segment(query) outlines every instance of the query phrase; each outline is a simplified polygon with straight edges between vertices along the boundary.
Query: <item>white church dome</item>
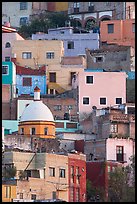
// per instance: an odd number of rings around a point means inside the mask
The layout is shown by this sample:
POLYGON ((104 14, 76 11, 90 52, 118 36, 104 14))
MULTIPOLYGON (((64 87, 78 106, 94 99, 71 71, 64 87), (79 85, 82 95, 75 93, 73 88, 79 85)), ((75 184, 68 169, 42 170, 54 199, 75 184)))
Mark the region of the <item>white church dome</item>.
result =
POLYGON ((51 122, 49 121, 54 121, 54 119, 52 113, 48 107, 41 101, 37 100, 39 101, 34 101, 29 104, 25 109, 20 119, 21 123, 23 121, 47 121, 51 122))

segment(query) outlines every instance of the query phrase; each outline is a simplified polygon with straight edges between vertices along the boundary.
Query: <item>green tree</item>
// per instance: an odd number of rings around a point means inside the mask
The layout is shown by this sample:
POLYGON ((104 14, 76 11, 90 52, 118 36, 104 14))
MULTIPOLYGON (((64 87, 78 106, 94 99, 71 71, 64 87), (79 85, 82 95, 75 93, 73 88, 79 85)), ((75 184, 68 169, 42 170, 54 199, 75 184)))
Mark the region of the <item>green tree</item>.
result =
POLYGON ((22 37, 27 38, 31 37, 31 35, 36 33, 37 32, 42 32, 47 33, 49 28, 63 27, 68 20, 69 22, 69 16, 66 14, 62 12, 58 12, 48 13, 45 12, 45 13, 40 14, 37 16, 32 17, 29 24, 25 25, 22 25, 18 30, 19 33, 22 37))
POLYGON ((5 166, 2 170, 2 176, 4 179, 8 179, 13 178, 16 176, 16 167, 15 166, 11 167, 12 166, 7 166, 6 168, 5 166))
POLYGON ((135 202, 135 158, 134 156, 130 159, 132 163, 126 167, 125 168, 119 167, 115 168, 115 170, 114 172, 110 172, 109 178, 108 193, 108 201, 113 202, 135 202))

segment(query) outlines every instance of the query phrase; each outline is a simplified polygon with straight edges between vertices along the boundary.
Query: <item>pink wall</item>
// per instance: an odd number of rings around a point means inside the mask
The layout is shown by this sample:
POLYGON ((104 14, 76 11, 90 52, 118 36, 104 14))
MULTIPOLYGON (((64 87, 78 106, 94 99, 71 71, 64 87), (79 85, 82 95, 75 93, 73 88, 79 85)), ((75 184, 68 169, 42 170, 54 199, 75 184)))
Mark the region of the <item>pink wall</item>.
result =
POLYGON ((106 160, 116 160, 116 146, 123 146, 124 148, 125 159, 127 160, 127 163, 124 164, 125 166, 129 164, 130 164, 129 157, 133 155, 135 152, 134 148, 135 144, 133 140, 131 139, 126 139, 110 138, 110 139, 108 138, 106 142, 107 143, 106 146, 106 160))
POLYGON ((13 43, 15 40, 24 40, 18 33, 12 32, 14 33, 2 33, 2 61, 5 61, 5 58, 6 56, 11 57, 11 55, 13 43), (5 48, 6 41, 7 43, 8 41, 11 45, 11 47, 9 48, 5 48))
POLYGON ((115 100, 116 102, 116 98, 122 98, 122 103, 125 103, 126 101, 126 76, 127 76, 125 72, 89 72, 86 71, 79 73, 79 110, 80 114, 83 112, 90 113, 92 110, 92 106, 96 106, 99 109, 110 106, 112 106, 116 105, 115 100), (93 84, 86 84, 86 76, 93 76, 93 84), (106 105, 100 105, 100 97, 106 97, 106 105), (89 97, 89 105, 84 105, 83 102, 83 97, 89 97))
POLYGON ((126 20, 116 20, 106 21, 102 21, 100 27, 100 37, 101 41, 107 41, 109 43, 115 43, 121 45, 131 46, 135 47, 135 32, 133 32, 132 25, 134 22, 135 24, 135 19, 128 19, 126 20), (108 24, 114 24, 114 33, 108 33, 108 24))

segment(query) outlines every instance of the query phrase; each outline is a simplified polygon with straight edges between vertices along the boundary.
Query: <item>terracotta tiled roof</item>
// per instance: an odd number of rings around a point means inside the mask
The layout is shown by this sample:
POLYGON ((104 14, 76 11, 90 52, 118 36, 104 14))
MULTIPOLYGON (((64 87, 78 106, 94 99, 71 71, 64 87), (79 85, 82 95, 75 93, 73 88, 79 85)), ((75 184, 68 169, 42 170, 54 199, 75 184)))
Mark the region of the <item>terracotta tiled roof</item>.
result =
POLYGON ((37 69, 27 68, 22 66, 16 65, 16 74, 19 75, 45 75, 46 67, 47 66, 42 66, 41 68, 37 69))

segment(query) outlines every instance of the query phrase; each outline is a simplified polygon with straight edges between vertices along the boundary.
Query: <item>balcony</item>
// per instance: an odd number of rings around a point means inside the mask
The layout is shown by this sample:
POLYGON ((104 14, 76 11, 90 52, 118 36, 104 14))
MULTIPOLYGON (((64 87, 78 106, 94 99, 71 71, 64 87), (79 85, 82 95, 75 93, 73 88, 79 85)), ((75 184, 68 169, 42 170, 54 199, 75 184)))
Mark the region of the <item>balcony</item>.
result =
POLYGON ((117 114, 113 115, 110 115, 110 120, 113 121, 127 123, 129 123, 129 115, 125 114, 117 114))

